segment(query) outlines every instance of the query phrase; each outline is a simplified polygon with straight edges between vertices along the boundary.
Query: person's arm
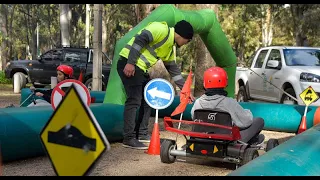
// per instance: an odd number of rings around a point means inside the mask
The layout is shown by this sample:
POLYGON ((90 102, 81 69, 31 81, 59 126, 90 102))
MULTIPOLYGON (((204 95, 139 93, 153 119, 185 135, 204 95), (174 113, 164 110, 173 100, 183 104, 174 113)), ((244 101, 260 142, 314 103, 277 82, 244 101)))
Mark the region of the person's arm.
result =
POLYGON ((42 98, 46 101, 50 103, 51 103, 51 96, 53 89, 48 89, 50 90, 35 90, 35 92, 39 92, 43 94, 42 98))
POLYGON ((244 109, 236 100, 229 98, 229 102, 227 105, 231 116, 235 125, 239 127, 240 129, 244 129, 250 126, 253 122, 253 115, 251 111, 247 109, 244 109))
POLYGON ((140 56, 140 50, 146 46, 148 44, 153 41, 153 39, 152 35, 150 31, 145 29, 145 30, 142 31, 141 34, 140 34, 136 36, 134 41, 132 45, 131 45, 132 47, 129 53, 128 59, 127 63, 135 65, 139 56, 140 56))
POLYGON ((176 65, 175 61, 164 61, 164 65, 167 70, 169 73, 172 79, 179 88, 182 89, 184 85, 185 81, 185 80, 181 74, 181 71, 177 64, 176 65))
POLYGON ((149 25, 143 30, 142 30, 140 34, 135 36, 135 39, 132 45, 131 44, 132 47, 129 53, 128 60, 128 62, 127 63, 135 65, 140 55, 140 50, 144 48, 147 45, 154 41, 158 41, 161 36, 162 38, 163 33, 168 33, 168 30, 166 26, 162 26, 160 29, 158 25, 159 25, 158 22, 154 22, 156 23, 152 23, 149 25), (158 27, 153 27, 156 26, 158 27))

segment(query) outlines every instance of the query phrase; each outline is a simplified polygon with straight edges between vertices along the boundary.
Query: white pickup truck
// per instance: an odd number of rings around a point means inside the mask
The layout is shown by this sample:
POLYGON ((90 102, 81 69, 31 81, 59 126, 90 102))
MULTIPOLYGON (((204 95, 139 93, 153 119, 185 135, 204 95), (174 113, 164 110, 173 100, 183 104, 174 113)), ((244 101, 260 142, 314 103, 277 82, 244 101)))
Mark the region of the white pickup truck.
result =
MULTIPOLYGON (((254 57, 250 68, 244 68, 238 67, 236 73, 236 83, 237 101, 239 102, 251 100, 256 100, 279 103, 304 105, 304 104, 299 95, 299 94, 308 87, 311 86, 319 96, 320 94, 320 48, 310 47, 297 47, 275 46, 270 47, 265 47, 258 50, 254 57), (284 91, 297 99, 299 101, 296 101, 283 92, 284 91), (266 81, 272 82, 272 85, 266 81)), ((320 99, 310 105, 316 106, 320 106, 320 99)))

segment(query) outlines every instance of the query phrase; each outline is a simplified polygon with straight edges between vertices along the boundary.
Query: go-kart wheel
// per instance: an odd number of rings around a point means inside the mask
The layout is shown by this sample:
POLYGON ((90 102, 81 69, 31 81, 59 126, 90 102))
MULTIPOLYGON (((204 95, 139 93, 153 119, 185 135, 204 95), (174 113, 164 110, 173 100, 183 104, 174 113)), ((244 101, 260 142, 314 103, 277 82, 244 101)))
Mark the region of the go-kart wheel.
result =
POLYGON ((241 161, 241 165, 243 165, 260 156, 259 155, 259 154, 257 149, 255 148, 248 148, 246 149, 245 149, 242 162, 241 161))
POLYGON ((267 143, 265 151, 267 152, 279 145, 279 141, 276 139, 269 139, 267 143))
POLYGON ((176 156, 174 156, 170 155, 170 151, 174 149, 175 147, 175 141, 166 139, 162 142, 160 150, 160 154, 161 162, 171 164, 169 163, 174 163, 176 159, 176 156))

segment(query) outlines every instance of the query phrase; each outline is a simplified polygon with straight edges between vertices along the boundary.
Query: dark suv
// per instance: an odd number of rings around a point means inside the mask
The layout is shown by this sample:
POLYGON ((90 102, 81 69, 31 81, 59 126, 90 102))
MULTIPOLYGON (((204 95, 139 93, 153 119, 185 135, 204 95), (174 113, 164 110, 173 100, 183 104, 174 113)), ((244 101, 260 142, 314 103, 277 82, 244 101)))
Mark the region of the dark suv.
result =
MULTIPOLYGON (((51 84, 51 76, 56 76, 56 69, 59 65, 64 64, 71 66, 74 70, 74 77, 78 80, 81 70, 83 73, 83 83, 91 90, 92 83, 93 61, 93 49, 85 48, 78 48, 65 47, 59 48, 52 49, 48 51, 43 54, 36 60, 20 60, 10 61, 7 65, 5 71, 5 76, 12 79, 17 72, 21 76, 25 76, 27 82, 23 83, 14 83, 14 85, 20 84, 21 88, 25 87, 25 83, 32 83, 36 87, 43 87, 51 84)), ((112 61, 109 59, 107 55, 103 53, 102 62, 102 90, 105 90, 108 80, 111 68, 112 61)))

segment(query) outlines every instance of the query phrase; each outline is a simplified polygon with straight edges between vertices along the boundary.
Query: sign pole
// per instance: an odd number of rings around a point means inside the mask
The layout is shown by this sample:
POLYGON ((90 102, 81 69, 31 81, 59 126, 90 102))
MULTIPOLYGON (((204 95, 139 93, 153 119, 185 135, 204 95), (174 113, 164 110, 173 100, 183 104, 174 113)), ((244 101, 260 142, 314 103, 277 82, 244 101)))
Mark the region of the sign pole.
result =
POLYGON ((156 109, 155 119, 155 123, 158 123, 158 109, 156 109))
POLYGON ((152 108, 156 110, 155 119, 155 121, 150 142, 148 149, 145 153, 152 155, 160 155, 160 134, 158 121, 159 115, 159 111, 160 109, 164 109, 171 105, 174 99, 174 89, 170 82, 164 79, 160 78, 156 78, 148 82, 144 88, 144 98, 147 104, 152 108))
MULTIPOLYGON (((180 129, 181 125, 181 121, 183 116, 183 111, 180 115, 180 121, 178 125, 178 129, 180 129)), ((178 135, 178 133, 176 133, 176 137, 175 142, 177 142, 178 135)), ((176 144, 176 149, 177 147, 177 143, 176 144)))

